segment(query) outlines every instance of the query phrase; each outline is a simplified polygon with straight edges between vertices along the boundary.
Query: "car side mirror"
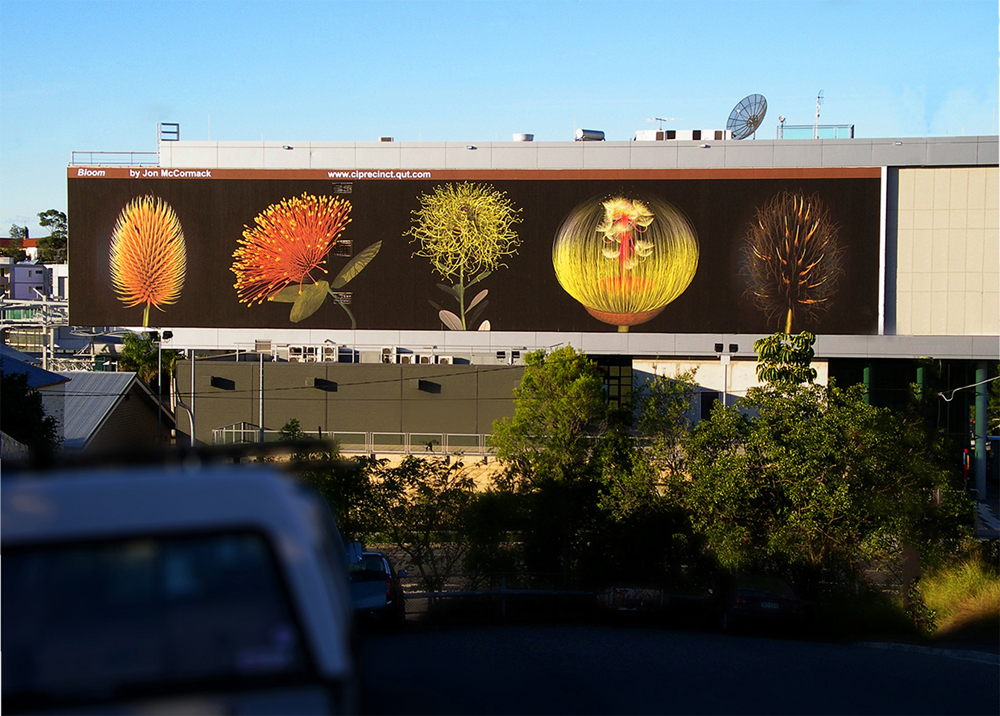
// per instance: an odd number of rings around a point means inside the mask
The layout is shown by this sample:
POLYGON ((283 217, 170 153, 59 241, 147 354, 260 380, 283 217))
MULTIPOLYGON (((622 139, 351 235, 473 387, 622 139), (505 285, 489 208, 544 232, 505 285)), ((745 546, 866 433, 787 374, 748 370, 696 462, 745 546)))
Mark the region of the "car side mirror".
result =
POLYGON ((403 578, 408 576, 408 570, 404 569, 397 572, 397 577, 399 578, 403 578))
POLYGON ((347 547, 347 560, 349 565, 358 563, 362 561, 363 545, 359 542, 352 542, 347 547))

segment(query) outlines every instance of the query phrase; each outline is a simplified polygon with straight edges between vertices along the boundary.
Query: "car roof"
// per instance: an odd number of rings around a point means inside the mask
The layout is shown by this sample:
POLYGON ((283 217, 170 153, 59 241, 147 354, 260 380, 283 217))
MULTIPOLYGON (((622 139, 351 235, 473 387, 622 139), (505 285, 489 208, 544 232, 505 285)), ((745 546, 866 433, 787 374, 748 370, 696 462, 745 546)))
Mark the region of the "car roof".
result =
MULTIPOLYGON (((293 597, 303 618, 322 634, 348 631, 349 619, 337 619, 322 585, 323 578, 306 554, 316 552, 319 546, 321 510, 329 511, 315 495, 271 467, 247 465, 193 466, 172 466, 69 469, 36 474, 4 475, 0 492, 0 539, 5 549, 72 542, 226 530, 258 530, 269 536, 280 556, 291 583, 295 585, 293 597)), ((324 638, 313 643, 321 668, 327 673, 343 673, 352 669, 350 655, 340 651, 333 639, 324 638)), ((332 597, 337 600, 343 615, 350 615, 345 576, 344 583, 332 597)))
POLYGON ((0 537, 5 545, 28 542, 110 538, 127 534, 198 530, 240 526, 280 533, 295 529, 295 516, 292 508, 295 486, 272 469, 241 466, 190 467, 151 467, 92 468, 4 478, 0 501, 0 537))

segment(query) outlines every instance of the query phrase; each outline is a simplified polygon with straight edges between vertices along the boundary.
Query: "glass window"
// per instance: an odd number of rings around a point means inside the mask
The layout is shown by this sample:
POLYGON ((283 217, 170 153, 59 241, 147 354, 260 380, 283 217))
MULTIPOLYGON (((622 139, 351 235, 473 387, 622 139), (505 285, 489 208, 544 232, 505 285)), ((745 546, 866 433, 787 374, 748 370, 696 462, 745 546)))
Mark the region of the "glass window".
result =
POLYGON ((174 682, 227 682, 300 674, 308 668, 304 643, 291 611, 271 550, 262 534, 246 533, 139 539, 44 548, 5 549, 0 566, 2 570, 3 651, 2 674, 4 700, 57 698, 62 704, 80 698, 111 698, 125 690, 164 686, 174 682))

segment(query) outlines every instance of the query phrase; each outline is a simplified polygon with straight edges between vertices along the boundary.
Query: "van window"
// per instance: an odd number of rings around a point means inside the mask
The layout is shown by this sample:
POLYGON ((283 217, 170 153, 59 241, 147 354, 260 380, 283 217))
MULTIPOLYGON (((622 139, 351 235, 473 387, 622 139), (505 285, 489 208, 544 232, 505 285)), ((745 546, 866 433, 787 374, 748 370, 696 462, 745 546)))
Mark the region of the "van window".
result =
POLYGON ((2 679, 4 707, 54 705, 109 698, 147 688, 161 688, 175 682, 238 685, 244 681, 273 680, 303 673, 308 668, 304 644, 267 540, 257 532, 176 537, 155 537, 48 547, 5 549, 0 566, 2 573, 3 650, 2 679))

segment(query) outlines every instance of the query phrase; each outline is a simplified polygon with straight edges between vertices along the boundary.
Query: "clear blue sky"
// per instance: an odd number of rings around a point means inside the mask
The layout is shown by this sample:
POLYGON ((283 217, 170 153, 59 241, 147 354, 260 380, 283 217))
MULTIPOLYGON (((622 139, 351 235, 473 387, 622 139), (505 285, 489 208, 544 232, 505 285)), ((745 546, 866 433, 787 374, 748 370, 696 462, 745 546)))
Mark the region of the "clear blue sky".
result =
POLYGON ((820 123, 854 123, 857 137, 995 135, 998 124, 998 6, 996 0, 911 2, 848 0, 709 2, 538 0, 531 2, 294 2, 141 2, 19 2, 0 0, 0 233, 6 236, 12 223, 29 226, 32 236, 41 236, 36 213, 49 208, 66 209, 66 168, 73 150, 154 151, 156 122, 180 122, 183 140, 370 141, 386 134, 405 141, 509 141, 513 132, 533 132, 537 141, 571 140, 576 126, 604 130, 609 140, 630 140, 636 130, 656 127, 647 117, 673 117, 673 128, 723 128, 734 104, 752 92, 766 95, 770 107, 758 136, 772 139, 781 114, 789 124, 812 124, 817 92, 825 90, 820 123))

